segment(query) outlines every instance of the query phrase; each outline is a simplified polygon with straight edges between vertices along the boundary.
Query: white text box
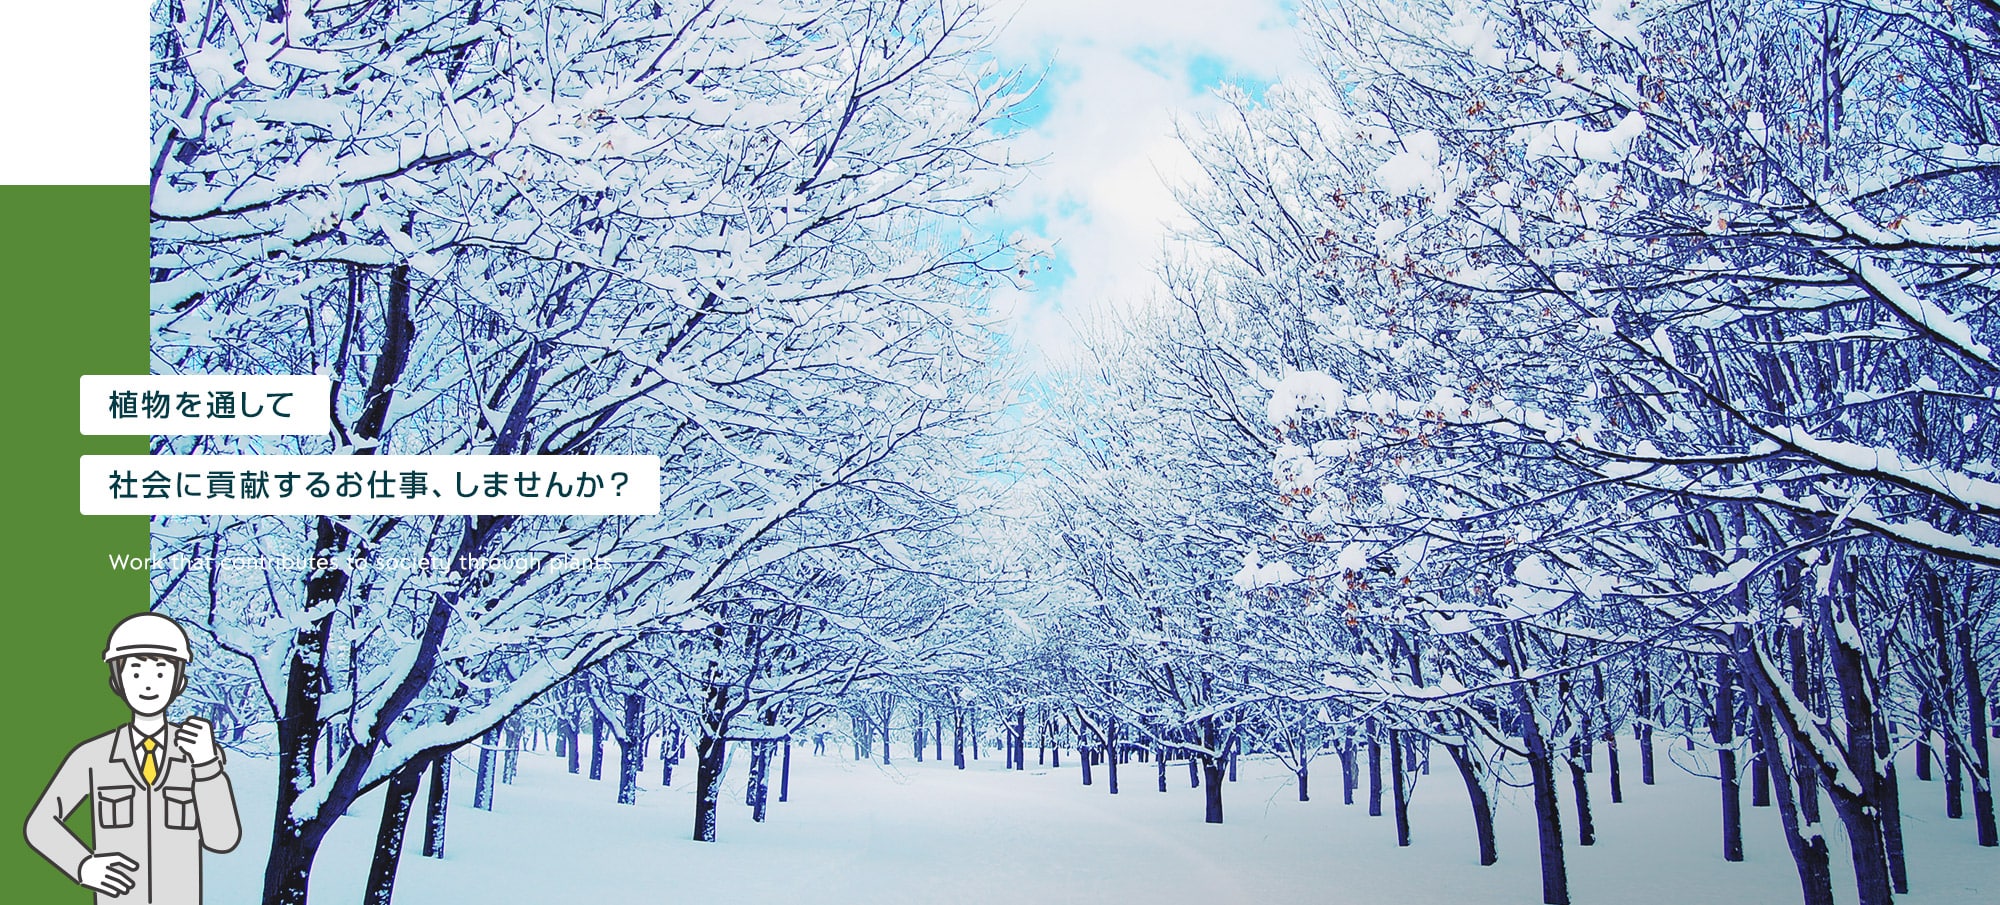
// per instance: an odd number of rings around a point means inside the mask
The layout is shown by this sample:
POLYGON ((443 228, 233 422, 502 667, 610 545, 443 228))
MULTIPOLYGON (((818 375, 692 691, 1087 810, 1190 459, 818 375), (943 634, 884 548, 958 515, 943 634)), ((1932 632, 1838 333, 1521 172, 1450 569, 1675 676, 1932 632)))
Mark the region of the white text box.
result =
POLYGON ((85 375, 80 378, 79 430, 84 435, 321 435, 330 433, 330 379, 323 375, 85 375))
POLYGON ((648 455, 491 456, 214 455, 91 455, 80 457, 80 513, 87 515, 499 515, 522 514, 649 515, 659 512, 660 457, 648 455))

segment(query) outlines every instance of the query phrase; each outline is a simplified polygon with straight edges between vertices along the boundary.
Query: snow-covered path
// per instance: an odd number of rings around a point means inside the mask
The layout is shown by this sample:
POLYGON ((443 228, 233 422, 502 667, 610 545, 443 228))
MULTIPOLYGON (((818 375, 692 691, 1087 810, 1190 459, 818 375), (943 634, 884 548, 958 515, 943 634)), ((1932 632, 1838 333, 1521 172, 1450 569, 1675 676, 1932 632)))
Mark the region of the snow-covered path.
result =
MULTIPOLYGON (((1101 767, 1094 787, 1082 788, 1071 757, 1062 769, 1005 773, 994 756, 961 773, 944 764, 908 762, 905 747, 892 767, 795 752, 791 802, 773 805, 769 823, 754 825, 740 801, 747 758, 735 760, 717 844, 690 842, 692 772, 678 770, 674 789, 658 789, 657 761, 649 760, 638 806, 615 804, 615 783, 568 775, 553 756, 524 755, 517 784, 499 788, 493 813, 453 806, 445 861, 418 858, 414 836, 396 887, 398 903, 660 902, 849 905, 897 903, 1144 903, 1156 905, 1239 903, 1536 903, 1540 897, 1530 805, 1522 790, 1505 790, 1499 813, 1500 865, 1479 868, 1461 786, 1447 762, 1419 780, 1413 802, 1414 846, 1395 847, 1392 821, 1340 803, 1337 759, 1316 761, 1314 801, 1296 802, 1292 776, 1274 763, 1250 759, 1226 792, 1226 825, 1206 826, 1183 764, 1170 766, 1168 794, 1156 791, 1153 765, 1132 763, 1121 770, 1121 795, 1107 795, 1101 767)), ((1717 786, 1672 767, 1661 744, 1660 786, 1641 787, 1628 741, 1625 804, 1610 805, 1602 758, 1592 780, 1599 844, 1569 851, 1575 903, 1786 903, 1798 901, 1796 880, 1771 808, 1746 807, 1747 863, 1728 864, 1719 857, 1717 786)), ((1975 847, 1969 822, 1943 819, 1939 783, 1916 783, 1903 771, 1913 890, 1901 905, 1992 902, 2000 886, 2000 852, 1975 847)), ((245 757, 232 764, 247 833, 241 850, 208 861, 208 902, 255 902, 269 820, 270 762, 245 757)), ((314 902, 357 902, 380 797, 370 796, 332 834, 315 870, 314 902)), ((453 783, 455 801, 469 803, 473 776, 463 761, 453 783)), ((1853 882, 1836 839, 1836 892, 1853 882)), ((1566 831, 1574 838, 1573 813, 1565 802, 1566 831)))

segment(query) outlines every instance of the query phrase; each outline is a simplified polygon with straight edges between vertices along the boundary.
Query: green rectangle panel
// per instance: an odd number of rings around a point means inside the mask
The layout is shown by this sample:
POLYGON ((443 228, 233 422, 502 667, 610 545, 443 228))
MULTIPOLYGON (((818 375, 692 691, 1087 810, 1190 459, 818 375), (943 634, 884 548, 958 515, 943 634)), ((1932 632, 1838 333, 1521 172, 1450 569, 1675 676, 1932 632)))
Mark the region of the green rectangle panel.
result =
MULTIPOLYGON (((81 437, 78 432, 78 375, 148 372, 148 206, 145 186, 0 186, 0 308, 5 308, 6 386, 21 407, 6 417, 5 459, 15 470, 6 513, 5 619, 0 635, 0 693, 8 718, 0 753, 0 809, 10 830, 0 848, 0 870, 11 902, 90 902, 91 897, 27 846, 20 828, 37 797, 71 747, 129 717, 109 688, 101 655, 106 634, 120 616, 148 608, 147 571, 113 571, 111 554, 147 555, 148 525, 145 517, 80 516, 76 458, 83 453, 145 454, 146 437, 81 437)), ((87 813, 70 822, 88 832, 87 813)))

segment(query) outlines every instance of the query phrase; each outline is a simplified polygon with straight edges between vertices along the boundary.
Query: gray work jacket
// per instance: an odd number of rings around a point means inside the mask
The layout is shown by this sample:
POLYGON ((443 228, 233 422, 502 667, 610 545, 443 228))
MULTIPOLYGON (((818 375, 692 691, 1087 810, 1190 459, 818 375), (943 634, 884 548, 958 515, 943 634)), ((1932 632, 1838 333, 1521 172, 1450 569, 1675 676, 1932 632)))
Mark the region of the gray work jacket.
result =
POLYGON ((98 905, 200 905, 202 849, 227 853, 239 842, 240 830, 232 790, 221 759, 196 767, 171 740, 174 724, 168 724, 161 771, 151 787, 143 781, 135 748, 137 733, 129 723, 114 731, 82 743, 70 753, 32 811, 25 827, 29 845, 76 881, 84 859, 95 853, 121 853, 139 864, 130 874, 136 883, 130 892, 116 897, 97 895, 98 905), (92 801, 94 849, 86 846, 71 833, 63 822, 88 796, 92 801))

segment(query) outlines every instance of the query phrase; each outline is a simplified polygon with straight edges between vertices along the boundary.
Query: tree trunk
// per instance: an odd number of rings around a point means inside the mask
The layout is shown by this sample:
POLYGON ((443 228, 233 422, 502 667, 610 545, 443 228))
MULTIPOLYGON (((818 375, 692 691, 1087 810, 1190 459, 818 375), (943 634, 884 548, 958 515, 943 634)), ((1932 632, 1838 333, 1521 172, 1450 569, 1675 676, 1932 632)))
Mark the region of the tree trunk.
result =
POLYGON ((1205 823, 1223 823, 1222 790, 1225 768, 1219 753, 1224 748, 1215 716, 1202 717, 1200 722, 1201 742, 1205 750, 1201 754, 1202 772, 1205 783, 1205 823))
POLYGON ((1223 824, 1223 796, 1222 784, 1225 780, 1225 769, 1219 758, 1204 753, 1202 765, 1206 783, 1205 792, 1205 823, 1223 824))
POLYGON ((1026 708, 1017 708, 1016 715, 1014 733, 1015 752, 1014 757, 1014 768, 1018 771, 1025 771, 1026 708))
MULTIPOLYGON (((1919 702, 1917 721, 1918 726, 1914 742, 1915 766, 1915 776, 1918 781, 1924 782, 1933 781, 1933 760, 1936 756, 1931 745, 1931 735, 1932 727, 1935 722, 1933 702, 1927 696, 1919 702)), ((1949 654, 1940 649, 1939 656, 1941 660, 1949 654)), ((1939 675, 1942 681, 1949 682, 1949 675, 1939 675)), ((1939 642, 1940 648, 1945 646, 1939 642)))
POLYGON ((500 780, 502 784, 513 784, 517 776, 519 754, 522 744, 522 731, 517 720, 509 719, 506 724, 504 735, 506 746, 500 780))
POLYGON ((1342 740, 1337 749, 1341 765, 1343 805, 1354 805, 1354 796, 1358 783, 1358 775, 1354 747, 1351 740, 1342 740))
MULTIPOLYGON (((1970 603, 1968 601, 1955 626, 1956 647, 1960 660, 1959 678, 1962 683, 1969 714, 1969 735, 1963 740, 1970 748, 1973 756, 1967 765, 1970 777, 1978 845, 1985 847, 2000 846, 2000 830, 1996 830, 1990 747, 1987 741, 1989 712, 1987 700, 1973 651, 1970 603)), ((1996 725, 1993 732, 2000 737, 2000 725, 1996 725)), ((1959 740, 1953 739, 1954 748, 1959 740)))
POLYGON ((885 692, 883 699, 881 733, 883 748, 882 761, 883 765, 891 765, 891 728, 894 710, 894 698, 885 692))
POLYGON ((1827 626, 1833 675, 1841 698, 1839 707, 1845 720, 1845 764, 1862 786, 1859 790, 1845 789, 1838 783, 1829 783, 1827 790, 1847 831, 1860 905, 1890 905, 1892 898, 1887 842, 1884 833, 1876 735, 1878 715, 1869 685, 1868 654, 1857 643, 1858 633, 1850 607, 1854 604, 1852 577, 1841 560, 1845 553, 1835 548, 1834 559, 1835 575, 1830 593, 1819 595, 1821 618, 1827 626))
POLYGON ((1963 791, 1964 785, 1964 761, 1959 747, 1948 740, 1944 750, 1943 765, 1946 815, 1948 819, 1962 819, 1964 815, 1963 791))
POLYGON ((784 739, 780 775, 779 802, 787 802, 789 795, 789 781, 790 765, 792 757, 792 743, 791 738, 788 734, 784 739))
POLYGON ((1957 746, 1952 744, 1954 719, 1952 674, 1953 670, 1952 644, 1945 628, 1945 594, 1941 579, 1934 568, 1927 571, 1921 582, 1922 601, 1935 655, 1933 664, 1935 687, 1942 693, 1934 697, 1925 690, 1918 705, 1918 730, 1916 736, 1916 776, 1919 781, 1931 781, 1934 753, 1931 743, 1932 733, 1941 727, 1945 753, 1943 767, 1946 774, 1946 814, 1948 819, 1962 818, 1962 806, 1960 764, 1956 762, 1957 746))
POLYGON ((1642 664, 1637 671, 1636 714, 1634 739, 1640 750, 1641 770, 1641 781, 1643 785, 1655 785, 1655 758, 1652 723, 1655 708, 1651 687, 1650 671, 1642 664))
POLYGON ((493 806, 495 779, 495 748, 498 732, 497 728, 483 735, 479 747, 479 756, 475 784, 473 807, 477 809, 491 811, 493 806))
POLYGON ((1590 846, 1595 844, 1594 824, 1590 804, 1587 772, 1580 763, 1581 744, 1572 740, 1570 757, 1566 759, 1572 782, 1573 793, 1578 820, 1578 844, 1582 846, 1590 846))
POLYGON ((619 782, 617 800, 620 805, 636 805, 638 777, 642 765, 646 732, 644 728, 643 700, 637 692, 628 692, 625 696, 623 717, 624 721, 625 737, 621 741, 619 782))
POLYGON ((1406 788, 1406 775, 1404 743, 1398 732, 1391 731, 1388 736, 1388 745, 1391 755, 1391 772, 1393 780, 1393 810, 1398 847, 1408 847, 1411 843, 1408 809, 1408 792, 1406 788))
POLYGON ((1466 745, 1445 745, 1446 749, 1458 770, 1465 785, 1472 811, 1482 867, 1497 864, 1497 844, 1494 827, 1491 801, 1480 775, 1481 763, 1466 745))
POLYGON ((965 716, 962 708, 955 707, 953 711, 953 742, 954 766, 961 770, 966 769, 967 764, 965 746, 965 716))
POLYGON ((680 726, 677 721, 671 724, 671 740, 663 728, 661 747, 662 776, 661 782, 662 788, 671 787, 674 767, 682 754, 683 740, 680 726))
POLYGON ((1656 785, 1654 733, 1651 725, 1641 725, 1636 734, 1636 741, 1640 748, 1642 780, 1643 785, 1656 785))
POLYGON ((265 874, 264 905, 306 905, 312 863, 327 831, 331 826, 331 820, 311 819, 302 821, 286 821, 278 834, 274 836, 265 874))
POLYGON ((1724 655, 1718 659, 1717 678, 1718 686, 1711 728, 1713 738, 1718 748, 1718 772, 1721 786, 1722 850, 1725 861, 1739 862, 1744 860, 1741 815, 1741 793, 1734 733, 1735 715, 1735 683, 1730 656, 1724 655))
MULTIPOLYGON (((1897 894, 1907 894, 1909 890, 1897 768, 1892 758, 1885 757, 1878 781, 1878 813, 1882 822, 1885 852, 1889 866, 1892 890, 1897 894)), ((1878 718, 1877 731, 1878 751, 1891 751, 1886 725, 1878 718)))
POLYGON ((448 750, 433 755, 429 765, 430 779, 426 805, 425 835, 422 854, 426 857, 444 858, 449 792, 449 782, 453 760, 452 752, 448 750))
MULTIPOLYGON (((1795 698, 1813 707, 1817 698, 1808 667, 1805 645, 1805 626, 1793 626, 1785 634, 1791 677, 1790 682, 1795 698)), ((1807 825, 1818 824, 1822 819, 1818 789, 1819 772, 1815 756, 1813 767, 1796 769, 1799 792, 1799 808, 1801 816, 1807 825)), ((1781 574, 1792 585, 1798 585, 1802 580, 1793 567, 1781 574)), ((1766 695, 1767 706, 1775 707, 1772 696, 1766 695)), ((1787 736, 1796 746, 1797 742, 1788 729, 1787 736)))
MULTIPOLYGON (((267 857, 263 895, 266 905, 303 905, 307 900, 310 870, 319 845, 331 823, 325 802, 312 817, 302 819, 292 812, 301 791, 312 783, 316 775, 315 755, 319 741, 319 721, 324 659, 332 623, 328 614, 295 632, 288 664, 284 707, 276 724, 278 772, 272 845, 267 857)), ((338 569, 324 569, 306 580, 308 610, 337 600, 344 592, 348 576, 338 569)), ((315 555, 333 555, 346 547, 347 531, 326 518, 316 519, 315 555)))
POLYGON ((1622 803, 1622 777, 1616 729, 1605 732, 1610 799, 1613 804, 1622 803))
POLYGON ((411 810, 426 764, 419 758, 405 764, 394 772, 386 786, 382 811, 363 900, 366 905, 390 905, 411 810))
POLYGON ((713 727, 705 722, 696 744, 697 769, 695 794, 694 841, 711 842, 716 841, 717 817, 726 742, 715 734, 713 727))
POLYGON ((1772 805, 1772 795, 1769 766, 1771 758, 1768 752, 1763 749, 1760 733, 1750 732, 1747 736, 1751 751, 1751 760, 1750 764, 1752 781, 1751 800, 1751 807, 1768 807, 1772 805))
POLYGON ((764 783, 764 776, 768 766, 768 752, 761 740, 752 740, 749 744, 750 759, 749 770, 745 788, 744 805, 755 809, 759 793, 759 787, 764 783))
POLYGON ((607 728, 604 720, 593 711, 592 720, 592 743, 588 777, 592 780, 601 780, 603 775, 604 745, 604 738, 607 728))
POLYGON ((1529 753, 1529 760, 1536 814, 1544 899, 1545 905, 1568 905, 1569 901, 1560 827, 1559 805, 1550 757, 1545 751, 1529 753))
POLYGON ((1367 743, 1367 755, 1369 775, 1369 798, 1368 817, 1382 817, 1382 799, 1383 793, 1381 745, 1379 739, 1373 734, 1375 730, 1371 722, 1370 729, 1371 735, 1367 743))
POLYGON ((1115 717, 1108 718, 1105 726, 1103 742, 1104 744, 1108 790, 1110 794, 1118 794, 1119 786, 1116 732, 1117 728, 1115 717))
POLYGON ((1837 786, 1829 786, 1828 791, 1836 812, 1848 829, 1850 852, 1854 865, 1859 901, 1864 905, 1889 905, 1893 901, 1884 840, 1879 819, 1866 799, 1848 794, 1837 786))
MULTIPOLYGON (((760 749, 757 759, 758 766, 751 784, 752 789, 751 804, 753 822, 765 822, 768 812, 770 764, 775 746, 774 740, 764 739, 753 743, 754 748, 760 749)), ((885 737, 885 753, 888 744, 885 737)))
POLYGON ((1790 771, 1777 758, 1780 751, 1769 708, 1760 704, 1752 708, 1754 729, 1761 741, 1762 748, 1771 758, 1771 772, 1776 775, 1773 791, 1788 845, 1798 873, 1805 905, 1833 905, 1834 900, 1831 885, 1830 850, 1820 827, 1815 823, 1802 828, 1790 771))
POLYGON ((1551 753, 1539 726, 1526 685, 1518 680, 1513 688, 1530 770, 1536 815, 1544 905, 1570 905, 1560 820, 1560 813, 1551 753))

